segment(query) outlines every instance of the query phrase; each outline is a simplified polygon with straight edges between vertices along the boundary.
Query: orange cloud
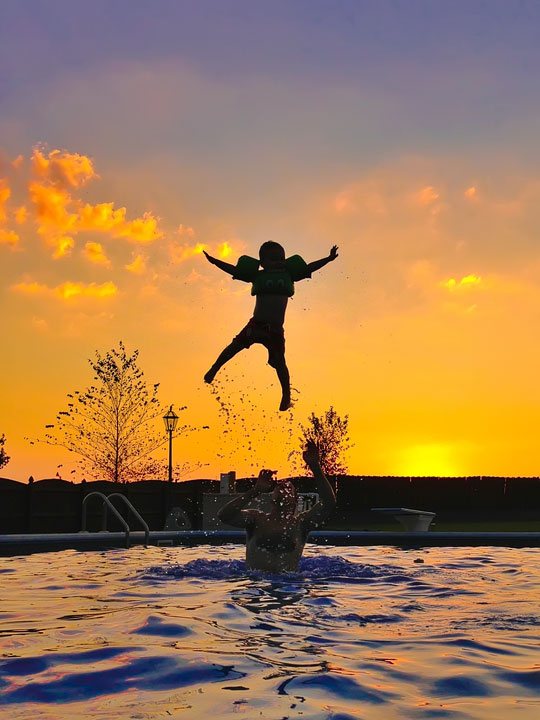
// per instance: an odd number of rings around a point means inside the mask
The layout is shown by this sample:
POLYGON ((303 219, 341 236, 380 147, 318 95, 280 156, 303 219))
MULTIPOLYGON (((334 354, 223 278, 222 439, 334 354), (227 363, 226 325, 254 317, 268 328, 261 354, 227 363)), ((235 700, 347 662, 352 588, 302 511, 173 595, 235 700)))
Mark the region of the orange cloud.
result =
POLYGON ((346 214, 361 213, 371 215, 385 215, 387 208, 387 203, 376 181, 368 181, 354 184, 342 190, 333 198, 332 203, 333 210, 338 214, 346 214))
POLYGON ((16 169, 18 169, 22 164, 24 160, 23 156, 19 154, 11 163, 12 167, 16 169))
POLYGON ((20 225, 25 223, 27 219, 28 215, 28 212, 26 207, 25 206, 21 206, 14 211, 14 215, 16 223, 20 225))
POLYGON ((123 237, 138 243, 147 243, 152 242, 163 237, 163 233, 157 228, 157 219, 153 216, 151 212, 145 212, 142 218, 138 218, 128 223, 114 234, 118 237, 123 237))
POLYGON ((415 201, 419 204, 425 206, 429 205, 441 197, 440 196, 433 186, 426 186, 414 196, 415 201))
POLYGON ((33 316, 32 319, 32 324, 35 328, 41 332, 47 331, 48 329, 48 324, 46 320, 37 316, 33 316))
POLYGON ((411 287, 420 287, 425 289, 432 288, 435 282, 436 274, 436 266, 430 261, 426 259, 421 259, 414 262, 407 267, 405 272, 408 286, 411 287))
POLYGON ((37 219, 39 225, 38 232, 43 235, 55 235, 62 234, 68 230, 73 231, 77 222, 77 214, 68 211, 67 207, 71 202, 71 197, 68 192, 60 188, 32 181, 29 185, 30 197, 35 207, 37 219))
POLYGON ((194 237, 196 233, 192 227, 186 227, 185 228, 183 224, 180 224, 178 228, 177 233, 178 235, 183 236, 194 237))
POLYGON ((7 214, 5 208, 5 206, 11 194, 11 191, 6 178, 0 178, 0 221, 5 221, 7 218, 7 214))
MULTIPOLYGON (((470 299, 469 292, 474 288, 481 288, 483 292, 502 289, 502 282, 494 280, 493 276, 486 279, 472 273, 460 278, 450 278, 446 280, 440 280, 441 273, 438 267, 432 262, 428 260, 419 260, 406 267, 407 287, 419 290, 427 298, 436 299, 437 303, 441 298, 441 287, 444 291, 444 297, 448 298, 447 291, 452 297, 452 302, 466 298, 470 299)), ((467 313, 476 309, 476 305, 466 308, 467 313)), ((453 304, 451 307, 463 310, 462 306, 453 304)))
POLYGON ((157 227, 157 219, 150 213, 146 213, 141 217, 127 222, 125 207, 115 209, 113 202, 94 205, 87 204, 80 207, 77 200, 73 199, 69 191, 57 185, 32 181, 29 185, 30 197, 35 209, 39 234, 45 237, 49 245, 56 248, 58 236, 69 232, 71 236, 83 231, 107 232, 113 237, 128 239, 137 243, 151 243, 164 235, 157 227))
MULTIPOLYGON (((203 243, 198 243, 193 246, 186 244, 181 246, 172 244, 169 247, 171 261, 175 264, 179 264, 195 256, 202 254, 208 247, 208 245, 203 243)), ((218 246, 216 253, 219 257, 225 259, 235 252, 235 251, 228 241, 225 241, 218 246)))
POLYGON ((82 229, 86 230, 115 231, 125 224, 126 208, 114 209, 114 203, 103 203, 95 205, 85 205, 80 211, 78 226, 82 229))
POLYGON ((472 186, 466 190, 464 194, 466 198, 470 199, 474 199, 477 198, 477 191, 476 187, 472 186))
POLYGON ((19 241, 19 236, 15 232, 1 228, 0 229, 0 245, 6 245, 14 249, 18 245, 19 241))
MULTIPOLYGON (((75 237, 81 232, 95 232, 106 233, 115 238, 122 238, 138 244, 149 244, 163 237, 163 233, 158 226, 158 219, 149 211, 140 216, 128 221, 126 207, 116 208, 113 202, 105 202, 94 205, 82 202, 74 192, 91 179, 98 178, 91 159, 84 155, 56 150, 47 153, 35 147, 31 159, 32 179, 28 182, 29 206, 22 205, 12 212, 12 219, 19 225, 25 223, 30 215, 37 224, 37 232, 52 249, 55 260, 68 255, 75 245, 75 237)), ((92 262, 105 265, 110 263, 99 243, 86 243, 85 255, 92 262)), ((7 179, 0 179, 0 222, 7 222, 6 203, 12 194, 7 179)), ((2 244, 16 245, 19 239, 16 233, 3 231, 2 244)), ((195 236, 193 228, 180 226, 178 232, 187 236, 195 236)), ((22 157, 13 163, 18 166, 22 163, 22 157)), ((143 266, 139 263, 135 267, 140 273, 143 266)))
POLYGON ((144 213, 142 217, 131 221, 126 221, 126 207, 114 209, 114 202, 91 205, 87 204, 80 209, 77 227, 81 230, 90 230, 106 232, 110 232, 113 237, 121 237, 139 243, 149 243, 161 238, 164 234, 157 228, 157 219, 149 212, 144 213))
POLYGON ((82 185, 92 178, 98 177, 94 169, 91 159, 86 156, 78 154, 73 154, 56 150, 51 151, 47 158, 39 149, 34 148, 32 159, 32 167, 34 174, 38 177, 63 186, 77 187, 82 185))
POLYGON ((125 269, 137 275, 141 275, 145 273, 147 268, 146 269, 146 264, 145 260, 142 255, 137 255, 131 264, 125 265, 125 269))
POLYGON ((101 264, 106 266, 110 266, 111 262, 109 258, 105 254, 103 248, 101 244, 96 242, 88 242, 85 244, 85 248, 83 252, 86 258, 92 262, 97 264, 101 264))
POLYGON ((88 284, 72 282, 69 281, 53 289, 61 299, 69 299, 73 297, 80 296, 102 298, 113 296, 117 293, 117 287, 110 281, 104 283, 100 285, 93 283, 88 284))
POLYGON ((13 290, 21 293, 30 295, 37 294, 45 292, 49 292, 49 288, 40 284, 36 282, 21 282, 13 286, 13 290))
POLYGON ((93 283, 87 284, 68 281, 54 288, 35 282, 25 282, 19 283, 13 286, 14 290, 23 294, 30 295, 44 295, 55 296, 65 300, 69 300, 75 297, 80 297, 103 298, 110 297, 116 294, 118 290, 116 286, 110 281, 104 283, 100 285, 93 283))
POLYGON ((52 238, 47 241, 49 245, 55 248, 53 255, 53 259, 58 259, 70 254, 74 246, 74 241, 72 237, 66 236, 62 236, 57 238, 52 238))
POLYGON ((67 210, 72 198, 68 192, 58 187, 32 181, 29 186, 30 197, 34 205, 38 227, 38 233, 45 238, 46 244, 54 250, 53 257, 58 259, 70 254, 75 244, 72 236, 63 234, 69 231, 72 234, 76 232, 77 215, 67 210))
POLYGON ((442 285, 450 290, 454 290, 460 288, 465 288, 469 287, 478 286, 482 282, 482 278, 473 274, 465 276, 456 282, 456 278, 451 278, 448 280, 443 282, 442 285))
POLYGON ((188 277, 186 278, 185 282, 190 283, 197 283, 203 279, 203 275, 199 274, 195 269, 192 269, 188 277))
POLYGON ((334 199, 333 204, 334 210, 338 213, 342 213, 348 210, 355 209, 355 206, 348 191, 343 191, 337 195, 334 199))
POLYGON ((222 258, 226 258, 232 253, 232 249, 228 242, 224 241, 218 248, 218 255, 222 258))
POLYGON ((179 264, 196 255, 202 254, 203 250, 206 249, 207 245, 198 242, 195 246, 183 245, 184 246, 169 245, 171 261, 175 264, 179 264))

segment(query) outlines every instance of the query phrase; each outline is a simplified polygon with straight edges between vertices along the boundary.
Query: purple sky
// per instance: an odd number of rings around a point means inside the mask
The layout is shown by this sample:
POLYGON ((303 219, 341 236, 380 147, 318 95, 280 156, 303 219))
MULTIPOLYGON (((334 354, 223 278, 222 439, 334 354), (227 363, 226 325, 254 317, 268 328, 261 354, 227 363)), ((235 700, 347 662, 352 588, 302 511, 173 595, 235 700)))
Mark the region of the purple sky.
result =
MULTIPOLYGON (((451 2, 321 2, 317 0, 298 2, 193 1, 161 0, 155 4, 138 0, 109 2, 101 0, 85 3, 59 0, 8 2, 0 8, 0 100, 10 115, 19 111, 35 117, 42 133, 45 129, 38 108, 40 89, 64 77, 127 63, 176 62, 217 82, 230 82, 240 78, 257 78, 297 84, 299 90, 334 83, 348 87, 347 91, 391 100, 388 115, 371 128, 370 152, 389 153, 406 140, 413 150, 460 144, 471 149, 489 144, 506 134, 509 125, 523 130, 538 112, 540 49, 540 6, 537 2, 460 0, 451 2)), ((348 153, 355 129, 344 113, 342 147, 348 153)), ((516 142, 516 152, 536 157, 537 150, 525 142, 516 142)), ((29 117, 25 118, 30 138, 37 133, 29 117)), ((324 106, 323 115, 333 110, 324 106)))

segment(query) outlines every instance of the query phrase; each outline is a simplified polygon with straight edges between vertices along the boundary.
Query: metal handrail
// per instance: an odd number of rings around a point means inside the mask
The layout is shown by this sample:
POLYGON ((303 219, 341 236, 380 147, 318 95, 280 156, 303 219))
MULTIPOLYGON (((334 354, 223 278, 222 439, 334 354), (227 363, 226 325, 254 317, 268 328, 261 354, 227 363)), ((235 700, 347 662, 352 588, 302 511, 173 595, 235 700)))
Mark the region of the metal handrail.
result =
POLYGON ((107 517, 107 508, 109 508, 125 529, 126 548, 129 548, 129 537, 130 529, 128 524, 109 499, 102 492, 94 491, 84 497, 82 504, 82 513, 81 532, 86 532, 86 503, 91 497, 96 496, 101 498, 102 502, 102 531, 106 531, 107 517))
POLYGON ((144 530, 145 535, 145 539, 144 543, 145 547, 148 547, 149 537, 149 526, 125 495, 121 493, 113 493, 108 496, 109 502, 113 497, 117 497, 121 498, 135 517, 141 524, 144 530))

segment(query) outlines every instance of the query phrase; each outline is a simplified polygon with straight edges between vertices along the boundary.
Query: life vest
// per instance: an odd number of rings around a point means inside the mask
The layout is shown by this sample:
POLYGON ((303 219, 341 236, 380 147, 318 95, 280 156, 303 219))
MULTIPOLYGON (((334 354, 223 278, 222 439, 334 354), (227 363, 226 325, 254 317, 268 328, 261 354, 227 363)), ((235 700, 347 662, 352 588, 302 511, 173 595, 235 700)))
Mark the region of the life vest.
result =
POLYGON ((308 266, 301 256, 295 255, 285 260, 285 268, 273 270, 258 269, 260 264, 258 260, 249 256, 243 255, 238 258, 233 278, 252 283, 251 295, 256 296, 262 294, 266 294, 290 297, 294 296, 294 282, 311 276, 308 266))

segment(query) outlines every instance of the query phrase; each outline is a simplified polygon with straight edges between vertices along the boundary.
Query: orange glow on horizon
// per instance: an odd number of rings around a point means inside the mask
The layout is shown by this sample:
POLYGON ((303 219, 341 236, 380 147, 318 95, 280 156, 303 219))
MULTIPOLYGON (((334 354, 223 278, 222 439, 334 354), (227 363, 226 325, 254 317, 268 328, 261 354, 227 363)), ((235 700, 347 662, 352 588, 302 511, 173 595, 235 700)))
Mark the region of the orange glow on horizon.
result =
POLYGON ((399 475, 408 476, 431 477, 456 477, 464 474, 455 457, 455 447, 442 443, 428 443, 406 447, 398 457, 399 475))

